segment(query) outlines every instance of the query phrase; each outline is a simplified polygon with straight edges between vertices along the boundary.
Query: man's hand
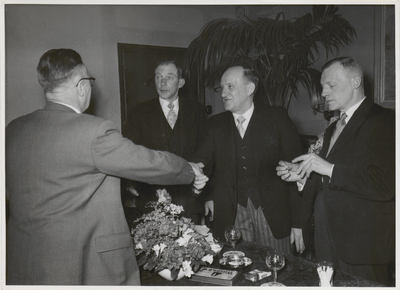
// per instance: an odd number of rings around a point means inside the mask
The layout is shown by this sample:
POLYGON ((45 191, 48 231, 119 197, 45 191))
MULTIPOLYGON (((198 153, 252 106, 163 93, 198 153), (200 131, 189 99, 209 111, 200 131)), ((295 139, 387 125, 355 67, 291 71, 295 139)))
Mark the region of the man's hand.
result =
POLYGON ((209 200, 211 201, 206 201, 205 204, 205 216, 206 216, 210 213, 209 221, 213 221, 214 213, 214 204, 213 200, 209 200))
POLYGON ((312 154, 307 154, 299 156, 292 160, 293 163, 301 162, 301 163, 297 169, 296 172, 301 178, 309 178, 310 174, 313 172, 315 172, 319 174, 331 177, 331 174, 333 165, 314 153, 310 153, 312 154))
POLYGON ((289 182, 299 182, 303 183, 303 181, 297 173, 298 167, 299 169, 299 164, 292 163, 285 161, 280 161, 278 166, 276 167, 277 173, 277 175, 281 177, 282 180, 289 182))
POLYGON ((202 163, 194 164, 196 163, 189 162, 189 163, 192 167, 195 174, 195 178, 193 184, 194 188, 198 190, 201 190, 206 184, 209 179, 208 178, 208 177, 203 174, 203 172, 202 168, 204 168, 204 164, 202 163))
POLYGON ((305 249, 305 247, 303 238, 302 233, 302 229, 294 228, 291 229, 290 240, 290 244, 295 243, 295 245, 297 252, 302 253, 305 249))

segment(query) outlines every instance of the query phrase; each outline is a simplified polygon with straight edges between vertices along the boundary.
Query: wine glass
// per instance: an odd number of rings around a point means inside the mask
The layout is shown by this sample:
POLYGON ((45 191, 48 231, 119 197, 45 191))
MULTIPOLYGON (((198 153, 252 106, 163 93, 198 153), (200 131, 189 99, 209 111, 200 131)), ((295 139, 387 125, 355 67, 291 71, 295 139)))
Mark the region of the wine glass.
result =
POLYGON ((225 236, 226 240, 230 242, 232 246, 233 250, 235 250, 235 245, 237 241, 241 238, 241 234, 239 229, 234 227, 235 226, 230 226, 225 229, 225 236))
POLYGON ((266 263, 269 268, 274 271, 274 282, 265 283, 267 284, 265 285, 279 287, 284 285, 278 282, 277 281, 277 271, 278 271, 284 267, 285 263, 285 257, 283 253, 279 251, 275 250, 271 250, 267 252, 266 261, 266 263))

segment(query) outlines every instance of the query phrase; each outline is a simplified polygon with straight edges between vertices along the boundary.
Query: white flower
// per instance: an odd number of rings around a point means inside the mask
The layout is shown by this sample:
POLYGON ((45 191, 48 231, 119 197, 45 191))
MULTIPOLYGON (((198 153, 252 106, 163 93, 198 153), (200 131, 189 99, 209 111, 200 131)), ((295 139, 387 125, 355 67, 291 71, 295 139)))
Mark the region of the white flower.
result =
POLYGON ((192 273, 193 275, 194 273, 191 266, 191 262, 189 261, 183 261, 182 264, 182 269, 185 274, 186 275, 184 276, 191 277, 192 273))
POLYGON ((211 250, 218 254, 220 252, 222 248, 220 244, 216 243, 210 243, 211 250))
POLYGON ((177 242, 179 246, 184 246, 186 247, 188 243, 192 236, 191 233, 194 231, 190 229, 186 230, 188 231, 185 231, 179 239, 177 239, 177 242))
POLYGON ((137 243, 139 244, 136 244, 135 249, 143 249, 143 247, 141 243, 137 243))
POLYGON ((159 255, 163 250, 166 246, 164 243, 160 243, 162 244, 158 244, 154 245, 152 249, 154 250, 156 256, 158 257, 159 255))
POLYGON ((209 254, 205 256, 202 258, 202 261, 207 262, 210 264, 213 262, 213 256, 209 254))

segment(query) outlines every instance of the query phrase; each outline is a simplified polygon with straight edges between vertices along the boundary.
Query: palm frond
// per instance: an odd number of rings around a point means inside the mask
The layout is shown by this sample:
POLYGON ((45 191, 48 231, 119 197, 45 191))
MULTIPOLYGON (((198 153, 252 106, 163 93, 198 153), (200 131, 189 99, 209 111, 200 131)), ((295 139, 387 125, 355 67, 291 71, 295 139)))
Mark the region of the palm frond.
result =
POLYGON ((320 90, 319 80, 320 72, 314 68, 313 64, 320 54, 319 50, 322 46, 326 52, 326 56, 337 53, 340 47, 351 44, 356 37, 356 32, 349 22, 338 13, 338 7, 331 5, 313 5, 312 12, 300 17, 287 20, 282 12, 273 19, 269 18, 260 18, 253 20, 247 17, 240 19, 221 18, 210 21, 202 29, 199 35, 190 44, 184 57, 184 66, 186 74, 190 77, 190 71, 195 70, 199 73, 200 81, 206 86, 214 86, 219 80, 226 68, 234 64, 247 63, 257 72, 260 78, 260 85, 258 91, 264 94, 267 102, 271 105, 288 107, 292 96, 298 96, 298 88, 299 84, 303 85, 311 95, 320 90))

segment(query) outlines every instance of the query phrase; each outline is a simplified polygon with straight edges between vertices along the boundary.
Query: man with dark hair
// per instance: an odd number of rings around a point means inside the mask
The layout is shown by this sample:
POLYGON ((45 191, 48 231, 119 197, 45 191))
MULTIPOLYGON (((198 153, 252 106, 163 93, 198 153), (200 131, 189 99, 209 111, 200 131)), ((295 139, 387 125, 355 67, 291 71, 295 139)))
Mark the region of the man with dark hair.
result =
POLYGON ((295 158, 292 163, 281 161, 277 169, 283 180, 298 182, 300 187, 304 186, 302 213, 304 237, 307 245, 310 241, 311 217, 315 205, 315 247, 317 261, 333 261, 335 269, 388 285, 388 264, 394 260, 395 162, 395 115, 393 111, 374 104, 371 98, 365 97, 362 66, 350 57, 340 57, 327 62, 322 69, 321 84, 323 89, 322 94, 331 111, 339 110, 341 115, 340 120, 332 124, 327 129, 320 155, 308 154, 295 158))
POLYGON ((290 242, 295 242, 298 251, 302 252, 304 248, 300 226, 300 204, 301 198, 295 186, 285 184, 275 173, 276 164, 282 157, 291 158, 301 153, 300 138, 285 109, 274 107, 266 107, 253 103, 253 97, 259 80, 249 67, 234 66, 227 69, 221 77, 222 96, 226 112, 213 116, 209 118, 205 140, 200 146, 192 161, 201 162, 205 165, 204 170, 210 178, 210 192, 206 197, 205 212, 213 221, 213 234, 221 240, 225 240, 224 233, 224 228, 233 225, 240 229, 243 239, 283 251, 287 254, 291 253, 290 242))
POLYGON ((38 79, 44 90, 47 103, 44 108, 12 121, 6 128, 6 186, 10 209, 10 216, 7 224, 6 251, 7 284, 50 285, 140 285, 140 279, 129 228, 126 224, 122 207, 119 186, 119 177, 153 183, 172 184, 179 183, 190 184, 195 179, 193 186, 200 189, 207 180, 200 172, 198 167, 170 153, 150 150, 142 146, 136 145, 121 135, 111 122, 82 113, 88 108, 95 79, 91 77, 79 54, 72 49, 52 49, 42 56, 37 67, 38 79))
MULTIPOLYGON (((205 132, 206 113, 203 105, 197 102, 195 97, 191 96, 180 96, 179 91, 185 84, 185 80, 182 75, 182 70, 177 62, 172 60, 168 60, 159 62, 155 70, 155 84, 157 91, 159 97, 134 106, 128 116, 128 121, 126 126, 123 131, 125 136, 130 139, 136 144, 142 145, 152 149, 169 151, 188 160, 194 155, 205 132)), ((145 205, 152 200, 156 200, 156 189, 165 187, 172 197, 172 202, 184 207, 183 216, 191 218, 193 222, 197 224, 201 223, 202 214, 204 211, 204 194, 198 195, 192 193, 192 187, 189 185, 175 185, 166 187, 159 185, 150 185, 146 183, 136 183, 135 188, 138 195, 135 199, 136 206, 142 213, 146 213, 149 209, 145 205)))

